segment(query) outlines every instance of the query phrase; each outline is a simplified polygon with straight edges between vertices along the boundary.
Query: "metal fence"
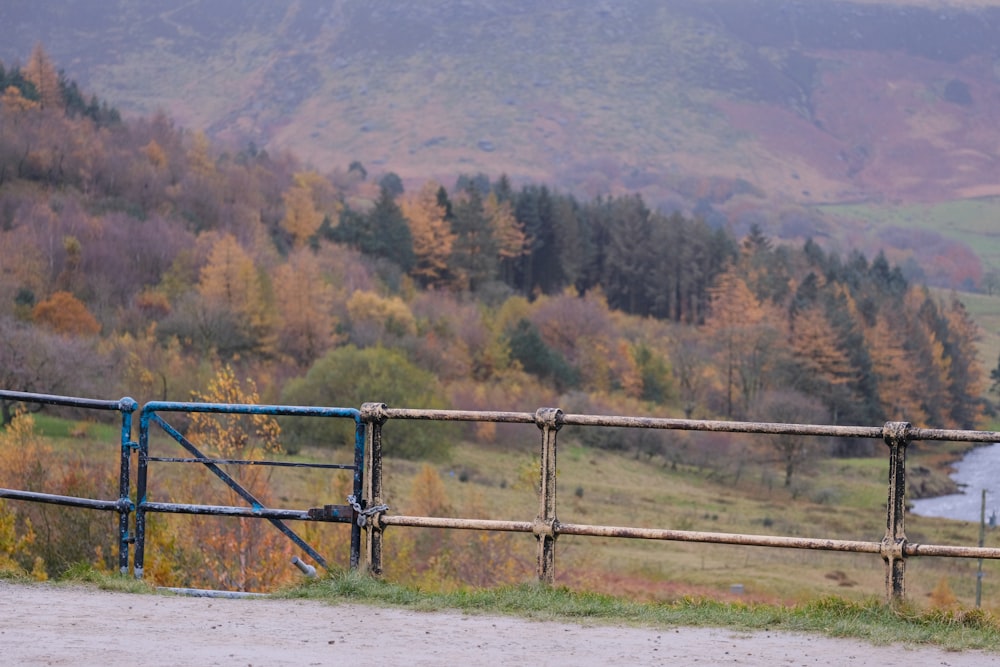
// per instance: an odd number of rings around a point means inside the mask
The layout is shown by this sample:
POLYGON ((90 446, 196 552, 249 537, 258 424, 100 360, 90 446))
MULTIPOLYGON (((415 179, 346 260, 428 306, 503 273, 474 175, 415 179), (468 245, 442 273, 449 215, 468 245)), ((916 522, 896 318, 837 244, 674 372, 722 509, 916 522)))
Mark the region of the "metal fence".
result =
POLYGON ((880 556, 885 563, 885 596, 889 603, 904 599, 906 559, 919 556, 989 559, 1000 559, 1000 548, 916 544, 907 541, 904 529, 907 446, 914 441, 1000 442, 1000 432, 914 428, 906 422, 889 422, 879 427, 857 427, 568 414, 557 408, 540 408, 535 413, 391 408, 381 403, 364 403, 360 409, 309 407, 156 402, 146 404, 141 411, 138 443, 131 440, 132 414, 138 407, 134 400, 102 401, 0 390, 0 400, 121 412, 119 497, 114 500, 93 500, 0 488, 0 497, 119 512, 119 563, 122 573, 129 571, 129 546, 134 544, 133 573, 141 578, 145 553, 146 512, 173 512, 261 518, 270 521, 322 566, 326 561, 288 528, 284 521, 317 521, 352 522, 350 566, 381 575, 383 531, 389 526, 517 532, 534 534, 537 542, 537 579, 548 584, 554 581, 556 543, 560 534, 864 553, 880 556), (889 458, 886 531, 878 541, 862 541, 565 523, 557 518, 557 435, 564 426, 603 427, 881 440, 887 447, 889 458), (538 507, 537 516, 527 520, 496 520, 410 516, 390 513, 383 492, 383 429, 391 420, 412 420, 535 424, 541 432, 538 507), (353 419, 355 426, 354 461, 350 464, 295 464, 272 462, 211 459, 161 416, 168 412, 209 412, 223 414, 260 414, 353 419), (354 473, 354 492, 346 505, 326 505, 305 510, 283 510, 264 507, 218 466, 225 465, 289 465, 349 469, 354 473), (193 463, 207 467, 248 504, 242 507, 150 502, 146 497, 150 463, 193 463), (150 427, 157 426, 191 455, 184 458, 150 456, 150 427), (138 464, 135 501, 131 499, 130 458, 136 451, 138 464))
POLYGON ((373 505, 383 504, 381 456, 383 426, 390 420, 462 421, 536 424, 542 434, 538 514, 531 521, 511 521, 409 516, 380 513, 369 524, 365 565, 375 574, 382 572, 382 532, 386 526, 399 526, 504 531, 534 534, 537 540, 537 577, 541 582, 553 583, 555 572, 555 546, 559 535, 569 535, 691 542, 877 554, 885 562, 885 596, 888 603, 904 599, 906 558, 920 556, 990 559, 1000 559, 1000 549, 992 548, 920 544, 908 542, 904 531, 906 450, 913 441, 945 441, 979 443, 1000 442, 1000 432, 914 428, 907 422, 888 422, 880 427, 856 427, 566 414, 556 408, 542 408, 532 413, 396 409, 377 403, 365 403, 360 411, 367 426, 368 454, 366 496, 373 505), (886 531, 879 541, 862 541, 594 525, 559 522, 557 515, 557 433, 566 425, 586 427, 610 427, 818 437, 858 438, 880 440, 887 446, 889 461, 886 531))
POLYGON ((119 515, 117 537, 119 571, 124 574, 129 571, 129 548, 133 541, 130 529, 130 517, 135 507, 130 498, 131 486, 130 464, 133 445, 131 440, 132 414, 138 407, 137 402, 127 397, 114 401, 110 401, 32 393, 0 390, 0 401, 23 404, 60 406, 82 410, 119 412, 121 421, 119 448, 119 494, 117 499, 105 500, 66 496, 31 491, 0 488, 0 498, 28 501, 113 512, 119 515))

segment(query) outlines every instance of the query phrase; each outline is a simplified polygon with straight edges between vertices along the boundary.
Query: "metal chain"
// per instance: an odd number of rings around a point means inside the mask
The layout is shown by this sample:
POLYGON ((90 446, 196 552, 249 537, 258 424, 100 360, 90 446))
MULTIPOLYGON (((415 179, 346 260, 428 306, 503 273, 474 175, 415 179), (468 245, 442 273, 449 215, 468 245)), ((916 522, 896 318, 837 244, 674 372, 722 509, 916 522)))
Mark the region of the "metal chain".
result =
POLYGON ((369 517, 388 510, 389 506, 385 504, 376 505, 366 509, 362 509, 360 502, 355 495, 351 495, 346 498, 348 502, 357 514, 357 523, 359 527, 365 527, 369 517))

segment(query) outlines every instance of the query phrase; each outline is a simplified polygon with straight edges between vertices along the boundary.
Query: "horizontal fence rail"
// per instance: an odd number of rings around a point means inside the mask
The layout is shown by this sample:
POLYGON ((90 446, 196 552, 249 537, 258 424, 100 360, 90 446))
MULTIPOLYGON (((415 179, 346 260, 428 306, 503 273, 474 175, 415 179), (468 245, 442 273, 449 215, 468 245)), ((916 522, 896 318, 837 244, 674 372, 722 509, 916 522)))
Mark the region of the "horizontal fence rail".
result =
MULTIPOLYGON (((134 575, 142 577, 146 512, 154 512, 246 517, 269 520, 322 566, 326 562, 285 527, 283 521, 330 521, 351 523, 351 566, 379 576, 382 572, 382 537, 387 526, 531 533, 537 540, 537 578, 546 584, 554 581, 556 540, 561 535, 687 542, 872 554, 880 556, 885 564, 885 597, 892 603, 904 599, 906 558, 924 556, 959 558, 1000 559, 1000 548, 922 544, 907 541, 904 531, 906 450, 914 441, 944 441, 978 443, 1000 442, 999 432, 916 428, 905 422, 889 422, 877 427, 723 421, 577 414, 567 414, 557 408, 540 408, 534 412, 430 410, 389 407, 381 402, 365 403, 359 409, 300 406, 151 402, 140 411, 139 442, 131 441, 132 415, 139 407, 131 398, 107 401, 0 390, 0 401, 120 412, 122 422, 119 497, 113 500, 90 499, 0 488, 0 498, 118 512, 119 565, 123 573, 128 571, 130 545, 135 544, 134 575), (557 518, 557 435, 564 426, 588 428, 605 427, 770 435, 792 435, 882 440, 887 447, 889 463, 885 535, 868 541, 564 523, 557 518), (538 512, 531 520, 510 520, 429 517, 392 514, 383 497, 383 429, 392 420, 535 424, 540 433, 538 512), (161 413, 189 413, 193 412, 343 418, 355 421, 355 459, 352 464, 263 461, 207 457, 179 431, 165 421, 161 413), (354 493, 345 505, 328 505, 302 510, 264 507, 221 469, 221 465, 311 467, 354 471, 354 493), (207 467, 247 502, 245 507, 154 502, 146 498, 149 463, 195 463, 207 467), (188 457, 154 457, 149 454, 149 427, 156 426, 187 450, 188 457), (138 457, 135 503, 130 498, 130 458, 135 451, 138 457)), ((296 559, 303 572, 312 567, 296 559)))
POLYGON ((383 404, 373 403, 363 405, 362 414, 369 427, 370 448, 375 459, 370 469, 369 502, 374 505, 382 504, 382 473, 380 460, 383 426, 391 420, 416 420, 515 423, 535 423, 541 431, 541 448, 539 510, 533 521, 515 521, 426 517, 380 514, 370 522, 367 554, 369 570, 381 574, 381 531, 390 526, 534 533, 537 539, 537 575, 540 581, 551 583, 554 579, 554 553, 557 536, 567 535, 691 542, 876 554, 885 560, 885 596, 891 603, 905 598, 905 558, 920 556, 991 559, 1000 559, 1000 549, 992 548, 919 544, 907 542, 904 528, 905 506, 905 453, 910 441, 948 441, 978 443, 1000 442, 999 432, 915 428, 907 422, 892 422, 876 427, 700 420, 577 414, 567 414, 556 408, 541 408, 534 413, 391 408, 383 404), (567 426, 608 427, 771 435, 881 439, 889 448, 889 477, 886 532, 879 541, 867 541, 743 534, 563 523, 558 520, 556 510, 556 440, 559 429, 567 426))

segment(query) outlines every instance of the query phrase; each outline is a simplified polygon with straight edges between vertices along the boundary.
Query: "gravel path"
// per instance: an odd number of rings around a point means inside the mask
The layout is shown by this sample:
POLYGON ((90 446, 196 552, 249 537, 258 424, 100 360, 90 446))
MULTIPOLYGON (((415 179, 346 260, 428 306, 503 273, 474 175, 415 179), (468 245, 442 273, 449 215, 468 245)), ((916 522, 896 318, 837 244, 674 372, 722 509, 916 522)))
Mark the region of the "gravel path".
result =
POLYGON ((949 652, 937 648, 887 647, 804 634, 765 632, 744 633, 723 629, 687 628, 650 629, 589 624, 542 622, 501 616, 469 615, 457 612, 426 612, 301 600, 200 598, 179 596, 139 595, 43 584, 24 585, 0 581, 0 660, 4 665, 145 666, 215 665, 290 666, 363 664, 416 666, 459 665, 463 667, 509 665, 738 665, 747 666, 822 665, 935 666, 976 667, 1000 663, 1000 654, 949 652))

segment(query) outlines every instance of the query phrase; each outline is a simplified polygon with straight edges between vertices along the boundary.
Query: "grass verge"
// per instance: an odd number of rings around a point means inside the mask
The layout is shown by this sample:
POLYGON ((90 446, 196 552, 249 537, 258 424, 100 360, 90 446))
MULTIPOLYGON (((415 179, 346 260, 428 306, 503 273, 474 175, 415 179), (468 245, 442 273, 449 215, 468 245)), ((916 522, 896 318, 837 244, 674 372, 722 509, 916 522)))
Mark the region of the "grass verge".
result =
POLYGON ((659 627, 670 626, 724 627, 744 631, 784 631, 817 633, 832 637, 861 639, 876 644, 898 643, 937 646, 950 650, 1000 650, 1000 623, 990 614, 977 609, 921 610, 906 604, 893 608, 874 598, 856 602, 829 596, 799 605, 789 606, 684 598, 670 602, 646 603, 596 593, 574 592, 564 588, 530 584, 444 593, 428 592, 385 582, 352 572, 330 574, 276 594, 281 597, 406 607, 420 611, 456 610, 468 613, 501 614, 551 621, 587 622, 659 627))
MULTIPOLYGON (((547 621, 647 627, 720 627, 743 632, 803 632, 868 641, 876 645, 896 644, 934 646, 954 651, 969 650, 1000 651, 1000 622, 989 613, 977 609, 921 610, 905 603, 894 608, 874 598, 854 602, 831 595, 799 605, 787 606, 757 603, 729 602, 686 597, 670 602, 641 602, 604 594, 581 592, 533 583, 487 589, 470 589, 452 592, 429 592, 383 581, 351 571, 339 571, 275 593, 270 597, 405 608, 420 612, 455 611, 472 614, 495 614, 547 621)), ((92 585, 101 590, 138 594, 164 594, 162 590, 129 577, 97 571, 85 563, 70 569, 56 584, 92 585)), ((28 585, 32 579, 9 571, 0 571, 0 578, 28 585)))

